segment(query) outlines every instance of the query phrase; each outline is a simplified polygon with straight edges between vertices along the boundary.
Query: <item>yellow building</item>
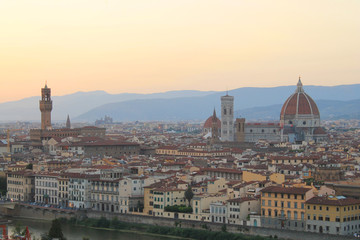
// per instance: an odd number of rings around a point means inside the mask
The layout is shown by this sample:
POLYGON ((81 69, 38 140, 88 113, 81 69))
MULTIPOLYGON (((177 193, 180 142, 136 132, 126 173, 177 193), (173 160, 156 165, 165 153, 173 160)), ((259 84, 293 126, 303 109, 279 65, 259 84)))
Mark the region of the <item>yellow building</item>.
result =
POLYGON ((153 210, 154 216, 162 216, 164 215, 165 207, 167 206, 182 205, 186 205, 187 203, 184 195, 185 193, 185 189, 173 188, 156 188, 154 189, 153 190, 153 210))
POLYGON ((313 232, 333 234, 344 235, 352 235, 360 231, 360 200, 350 198, 346 198, 342 196, 338 197, 332 196, 325 196, 321 197, 314 197, 310 199, 306 203, 306 231, 313 232))
POLYGON ((263 175, 260 174, 247 171, 243 171, 243 173, 242 180, 246 182, 257 181, 264 181, 269 180, 274 182, 278 184, 281 184, 285 182, 285 175, 283 174, 278 173, 274 173, 269 176, 263 175))
POLYGON ((13 172, 8 172, 7 175, 7 197, 16 201, 34 201, 35 189, 35 178, 33 175, 32 170, 27 169, 29 170, 24 170, 13 172))
POLYGON ((266 227, 275 228, 296 230, 303 231, 305 228, 305 202, 314 196, 312 188, 283 187, 279 186, 270 186, 261 190, 261 226, 266 227))
POLYGON ((274 156, 270 157, 270 163, 273 164, 281 164, 290 165, 309 164, 313 164, 314 162, 315 161, 320 159, 320 157, 318 155, 315 155, 311 156, 302 157, 296 156, 274 156))

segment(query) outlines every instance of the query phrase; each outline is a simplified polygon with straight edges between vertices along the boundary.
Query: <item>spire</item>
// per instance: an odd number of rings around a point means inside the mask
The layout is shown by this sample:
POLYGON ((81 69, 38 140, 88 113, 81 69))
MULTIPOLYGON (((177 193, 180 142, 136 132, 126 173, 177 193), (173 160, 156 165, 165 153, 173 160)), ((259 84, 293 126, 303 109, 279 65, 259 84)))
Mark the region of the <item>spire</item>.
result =
POLYGON ((47 81, 46 79, 45 85, 45 89, 49 88, 47 86, 47 81))
POLYGON ((301 76, 299 76, 299 79, 297 84, 297 88, 296 92, 300 93, 298 92, 304 92, 303 87, 303 85, 301 81, 301 76))
POLYGON ((216 113, 215 107, 214 106, 213 117, 214 118, 216 119, 217 118, 216 113))
POLYGON ((71 127, 71 125, 69 116, 68 114, 66 124, 66 128, 70 129, 71 127))

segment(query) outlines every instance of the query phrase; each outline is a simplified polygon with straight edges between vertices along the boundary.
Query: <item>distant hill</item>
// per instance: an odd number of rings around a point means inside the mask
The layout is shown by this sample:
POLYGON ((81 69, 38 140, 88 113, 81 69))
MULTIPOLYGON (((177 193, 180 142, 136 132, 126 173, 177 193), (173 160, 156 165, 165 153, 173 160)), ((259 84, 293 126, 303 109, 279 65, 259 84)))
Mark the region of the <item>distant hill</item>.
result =
MULTIPOLYGON (((110 116, 116 121, 129 121, 138 120, 142 121, 159 120, 204 120, 211 114, 215 106, 219 115, 220 103, 220 97, 226 94, 222 91, 220 92, 210 91, 174 91, 150 94, 133 94, 129 93, 117 94, 109 94, 103 91, 85 92, 78 92, 73 94, 52 97, 53 102, 52 121, 65 121, 68 113, 72 121, 87 121, 92 122, 106 115, 110 116)), ((235 96, 235 109, 242 110, 236 112, 236 117, 244 116, 250 119, 278 119, 281 106, 290 94, 295 91, 296 86, 280 86, 282 87, 264 88, 240 88, 229 91, 229 95, 235 96)), ((348 103, 353 112, 346 112, 347 108, 334 106, 340 106, 343 102, 355 100, 359 98, 360 84, 344 85, 331 87, 317 86, 304 86, 305 91, 318 103, 320 109, 322 120, 327 116, 334 118, 341 116, 348 117, 355 116, 359 105, 348 103), (323 109, 320 105, 322 100, 329 100, 334 102, 323 109)), ((40 96, 0 104, 0 121, 40 121, 40 117, 39 104, 40 96)))
MULTIPOLYGON (((137 99, 148 99, 159 98, 163 99, 183 97, 204 96, 214 92, 209 91, 172 91, 160 93, 148 94, 133 94, 129 93, 115 94, 109 94, 104 91, 80 92, 62 96, 52 96, 53 103, 52 120, 55 121, 65 121, 68 113, 70 115, 71 119, 94 108, 108 103, 125 101, 137 99)), ((39 104, 40 96, 36 97, 31 97, 16 101, 1 103, 0 106, 0 121, 40 121, 40 115, 39 104)))
MULTIPOLYGON (((129 101, 107 104, 100 106, 80 115, 76 120, 86 121, 93 121, 105 115, 110 115, 116 121, 133 121, 138 120, 142 121, 161 120, 171 121, 172 120, 204 120, 211 115, 214 106, 220 115, 220 97, 224 95, 224 92, 216 92, 202 97, 186 98, 176 98, 164 101, 160 99, 138 100, 129 101)), ((245 117, 249 120, 278 120, 282 104, 295 90, 296 86, 283 86, 285 87, 265 88, 241 88, 229 91, 229 95, 235 96, 234 104, 237 110, 234 117, 245 117)), ((341 105, 346 101, 355 100, 359 98, 357 91, 360 90, 360 84, 355 85, 345 85, 332 87, 304 86, 305 91, 318 102, 322 119, 333 118, 344 116, 351 116, 346 111, 346 107, 341 105), (326 100, 317 100, 319 96, 326 100), (330 99, 327 102, 326 98, 330 99)), ((354 112, 360 112, 360 106, 355 104, 352 108, 354 112)))

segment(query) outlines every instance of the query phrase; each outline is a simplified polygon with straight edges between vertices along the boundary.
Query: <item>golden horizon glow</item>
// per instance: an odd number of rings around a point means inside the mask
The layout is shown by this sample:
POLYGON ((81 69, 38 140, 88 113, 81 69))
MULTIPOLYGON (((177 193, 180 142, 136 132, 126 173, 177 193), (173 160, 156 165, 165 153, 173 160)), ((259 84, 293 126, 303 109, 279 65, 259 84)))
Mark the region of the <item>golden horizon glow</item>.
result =
POLYGON ((356 0, 341 1, 337 0, 271 0, 196 0, 135 0, 129 1, 107 0, 29 0, 2 0, 0 4, 0 80, 2 88, 0 102, 16 100, 31 96, 38 96, 46 80, 52 89, 52 95, 63 95, 81 91, 103 90, 110 93, 148 93, 178 90, 192 90, 215 91, 245 87, 271 87, 283 85, 295 85, 300 74, 304 85, 322 85, 329 86, 360 83, 360 49, 358 45, 360 41, 360 22, 358 12, 360 1, 356 0))

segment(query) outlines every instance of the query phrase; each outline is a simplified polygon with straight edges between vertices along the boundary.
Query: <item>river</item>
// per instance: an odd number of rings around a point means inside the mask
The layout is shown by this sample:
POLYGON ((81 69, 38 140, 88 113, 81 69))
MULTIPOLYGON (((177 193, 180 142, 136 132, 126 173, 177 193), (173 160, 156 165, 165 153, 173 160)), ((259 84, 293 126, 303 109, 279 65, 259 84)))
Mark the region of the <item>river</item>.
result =
MULTIPOLYGON (((125 240, 169 240, 174 238, 145 235, 139 233, 130 233, 115 231, 96 229, 88 228, 79 226, 75 226, 70 224, 62 224, 62 231, 67 240, 82 240, 84 236, 91 240, 114 240, 118 239, 125 240)), ((18 221, 25 229, 27 225, 32 236, 32 240, 39 240, 42 234, 48 232, 51 226, 51 222, 49 221, 36 220, 24 219, 12 219, 12 222, 8 226, 8 231, 11 236, 18 221)))

